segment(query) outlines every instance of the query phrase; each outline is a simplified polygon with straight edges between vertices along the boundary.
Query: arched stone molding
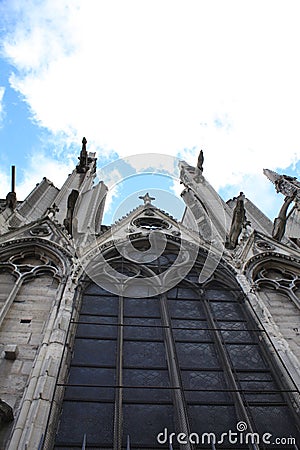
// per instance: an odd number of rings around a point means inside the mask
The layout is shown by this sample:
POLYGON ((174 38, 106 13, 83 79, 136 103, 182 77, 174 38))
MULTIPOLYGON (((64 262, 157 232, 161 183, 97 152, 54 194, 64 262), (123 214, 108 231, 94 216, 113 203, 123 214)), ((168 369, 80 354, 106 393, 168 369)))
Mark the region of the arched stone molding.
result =
MULTIPOLYGON (((255 313, 261 321, 263 326, 270 338, 272 345, 287 369, 294 383, 300 388, 300 366, 299 362, 300 354, 299 346, 300 326, 300 297, 299 293, 300 281, 300 259, 295 257, 282 254, 278 252, 264 252, 255 256, 249 260, 245 267, 244 275, 240 276, 249 287, 249 293, 248 297, 255 313)), ((300 403, 298 398, 298 408, 300 403)))
POLYGON ((262 264, 265 264, 269 262, 279 264, 286 265, 291 265, 300 268, 300 259, 295 256, 292 256, 277 252, 267 251, 268 252, 263 252, 254 256, 247 261, 244 268, 244 272, 249 279, 254 279, 256 275, 257 271, 258 271, 262 264))
POLYGON ((251 281, 257 290, 262 290, 266 288, 285 294, 294 304, 300 311, 300 296, 299 292, 300 284, 300 259, 278 253, 265 252, 250 259, 245 268, 245 272, 247 276, 251 281))
POLYGON ((7 369, 12 386, 18 383, 18 390, 7 399, 14 407, 15 421, 11 424, 12 432, 10 449, 25 448, 26 441, 34 443, 30 448, 38 448, 41 437, 41 426, 45 426, 45 418, 49 411, 54 385, 65 343, 66 331, 69 325, 74 294, 74 290, 69 276, 73 268, 73 261, 71 255, 57 244, 36 237, 10 241, 0 246, 0 282, 2 273, 9 274, 14 277, 10 286, 6 286, 6 297, 4 303, 0 305, 1 340, 6 344, 16 344, 20 350, 16 360, 12 362, 3 359, 2 364, 8 365, 7 369), (10 369, 11 364, 15 365, 10 369))
MULTIPOLYGON (((96 241, 80 258, 80 262, 83 267, 85 267, 99 254, 103 255, 104 258, 107 258, 107 254, 115 248, 119 246, 126 245, 127 242, 131 242, 137 248, 139 247, 139 243, 142 245, 149 239, 150 233, 134 233, 125 238, 107 240, 103 243, 100 241, 96 241)), ((189 249, 194 254, 199 252, 199 255, 203 255, 204 260, 208 257, 217 260, 222 267, 226 267, 234 276, 236 273, 236 269, 230 262, 225 259, 226 255, 220 257, 220 253, 214 251, 212 247, 207 243, 203 241, 200 243, 194 243, 175 235, 165 233, 166 241, 166 245, 173 244, 176 246, 179 251, 180 246, 184 246, 188 253, 189 249)), ((197 258, 195 258, 196 262, 197 265, 197 258)), ((185 264, 188 261, 184 261, 185 264)))
MULTIPOLYGON (((200 248, 196 262, 191 270, 184 279, 180 275, 180 267, 174 275, 179 277, 178 285, 163 293, 153 293, 153 299, 137 298, 129 292, 124 291, 124 299, 121 291, 119 300, 118 295, 105 292, 105 286, 99 287, 88 278, 88 273, 84 273, 83 267, 79 273, 80 283, 84 295, 79 294, 70 330, 71 336, 75 336, 77 324, 84 325, 88 324, 86 316, 91 315, 101 316, 100 310, 92 310, 84 309, 88 302, 94 305, 99 304, 103 296, 103 302, 112 303, 117 306, 114 313, 105 309, 105 314, 109 316, 110 321, 113 314, 118 315, 117 323, 121 325, 118 334, 118 339, 116 355, 122 355, 123 335, 123 326, 126 327, 126 304, 142 305, 152 301, 159 303, 166 347, 166 359, 170 376, 180 385, 179 369, 176 358, 174 358, 176 347, 170 327, 172 318, 179 321, 187 319, 183 325, 175 325, 174 329, 188 333, 192 336, 194 325, 187 324, 187 320, 207 320, 207 329, 202 323, 201 333, 208 329, 214 333, 213 343, 222 362, 222 368, 227 376, 226 381, 232 391, 237 392, 234 403, 238 416, 247 423, 251 423, 249 410, 245 405, 243 399, 238 395, 240 383, 248 382, 243 376, 243 371, 248 370, 252 372, 263 370, 258 360, 253 357, 256 347, 264 347, 263 336, 263 330, 258 319, 252 313, 251 308, 247 303, 246 295, 247 291, 238 278, 239 276, 231 266, 225 260, 220 260, 219 264, 209 279, 200 285, 198 282, 199 275, 207 254, 200 248), (243 352, 247 365, 241 371, 240 378, 235 378, 235 374, 230 364, 239 359, 239 351, 243 352), (189 314, 191 306, 186 306, 197 302, 203 309, 204 315, 185 315, 186 309, 189 314), (175 297, 178 305, 177 315, 171 316, 171 304, 175 297), (185 287, 193 291, 195 295, 178 294, 179 290, 185 291, 185 287), (80 317, 80 304, 82 300, 84 306, 81 320, 80 317), (240 341, 235 340, 234 334, 241 336, 240 341), (90 280, 92 290, 88 292, 90 280), (92 298, 85 299, 85 293, 92 298), (113 296, 116 301, 112 302, 109 301, 113 296), (177 291, 174 297, 171 291, 177 291), (249 333, 255 333, 251 338, 249 333), (217 303, 216 308, 213 303, 217 303)), ((156 268, 146 264, 134 264, 118 255, 117 251, 113 245, 103 248, 103 253, 108 261, 117 269, 119 264, 123 261, 126 268, 125 273, 131 273, 135 276, 150 276, 156 272, 156 268)), ((176 392, 175 406, 182 412, 180 426, 184 431, 188 426, 188 419, 185 415, 184 398, 176 392)), ((55 401, 55 411, 52 415, 53 421, 49 427, 49 441, 53 445, 50 435, 56 427, 54 419, 57 414, 56 406, 62 398, 61 387, 66 381, 65 377, 60 383, 57 390, 58 394, 55 401)), ((167 245, 166 254, 161 256, 162 266, 168 253, 177 254, 181 242, 172 242, 172 252, 167 245)), ((267 367, 271 367, 270 372, 278 372, 278 384, 284 393, 284 384, 280 378, 283 374, 277 370, 277 366, 273 362, 267 367)), ((274 359, 269 349, 262 349, 262 358, 267 361, 274 359)), ((114 421, 114 436, 118 436, 118 431, 121 427, 122 420, 114 421)), ((187 336, 183 341, 178 338, 183 348, 189 340, 187 336)), ((97 259, 97 253, 89 260, 92 265, 97 259)), ((250 376, 249 387, 255 381, 255 377, 250 376)), ((139 238, 133 243, 142 245, 143 240, 139 238)), ((121 356, 116 365, 117 369, 122 365, 121 356)), ((133 308, 127 317, 135 317, 133 308)), ((83 332, 81 328, 78 339, 83 338, 83 332)), ((121 384, 121 376, 116 382, 117 387, 121 384)), ((46 449, 52 448, 47 439, 46 449)), ((196 340, 191 343, 191 347, 195 344, 196 340)), ((136 315, 140 320, 144 317, 136 315)), ((197 367, 197 371, 201 372, 201 368, 197 367)), ((116 403, 114 407, 121 409, 116 403)), ((72 343, 69 351, 72 353, 72 343)), ((76 344, 73 350, 76 354, 76 344)), ((76 382, 73 378, 71 384, 76 382)), ((148 288, 146 283, 143 288, 148 288)), ((89 338, 89 333, 84 338, 89 338)), ((113 282, 118 283, 117 278, 113 282)), ((67 365, 63 363, 64 369, 67 365)), ((96 339, 94 334, 92 339, 96 339)), ((64 359, 67 360, 67 354, 64 359)))
POLYGON ((42 264, 51 265, 57 268, 58 272, 61 277, 65 277, 70 273, 73 261, 72 256, 65 248, 51 241, 36 237, 31 238, 17 239, 0 244, 0 261, 5 262, 14 261, 18 258, 24 262, 26 261, 26 257, 40 258, 42 264))
POLYGON ((22 285, 43 274, 49 273, 55 279, 62 281, 67 275, 70 270, 70 265, 66 257, 58 251, 58 246, 49 244, 50 242, 38 239, 22 239, 14 241, 8 241, 7 243, 0 245, 0 267, 4 270, 9 270, 15 275, 17 282, 11 286, 11 290, 5 302, 0 311, 0 327, 3 321, 22 285))

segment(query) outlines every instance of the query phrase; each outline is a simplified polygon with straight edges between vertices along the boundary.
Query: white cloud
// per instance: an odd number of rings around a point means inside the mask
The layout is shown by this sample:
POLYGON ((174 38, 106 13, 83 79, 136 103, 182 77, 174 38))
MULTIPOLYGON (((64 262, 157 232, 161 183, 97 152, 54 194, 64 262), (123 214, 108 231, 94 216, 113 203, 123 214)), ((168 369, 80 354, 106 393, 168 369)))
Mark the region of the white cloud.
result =
POLYGON ((33 189, 36 184, 42 181, 43 176, 47 175, 47 177, 56 187, 60 188, 66 179, 67 174, 72 172, 74 168, 74 161, 68 158, 63 162, 50 157, 41 152, 39 152, 30 156, 26 172, 20 174, 19 178, 22 178, 22 181, 18 183, 18 174, 17 175, 16 191, 18 200, 23 200, 33 189))
POLYGON ((9 175, 5 172, 1 170, 0 171, 1 187, 0 198, 2 199, 6 198, 6 196, 11 189, 11 180, 9 175))
POLYGON ((251 201, 268 217, 272 220, 276 217, 283 202, 284 197, 280 194, 276 195, 274 185, 269 181, 266 182, 266 177, 261 173, 241 176, 239 180, 236 184, 229 185, 222 189, 223 196, 225 201, 237 196, 242 189, 246 196, 251 201))
POLYGON ((183 193, 184 188, 183 184, 181 184, 179 180, 177 180, 173 179, 171 186, 171 190, 176 196, 176 197, 180 198, 182 191, 183 193))
POLYGON ((115 187, 109 190, 108 189, 107 195, 105 200, 104 217, 106 217, 106 215, 111 215, 113 212, 113 207, 114 203, 120 196, 120 190, 118 185, 115 186, 115 187))
MULTIPOLYGON (((51 0, 22 2, 15 0, 13 14, 17 23, 5 42, 4 49, 11 62, 18 70, 11 78, 11 85, 25 97, 37 122, 54 133, 62 132, 71 140, 77 141, 86 134, 92 148, 100 148, 99 162, 113 150, 123 157, 130 155, 155 152, 185 158, 194 165, 200 148, 204 150, 204 174, 217 189, 229 184, 236 185, 245 180, 246 174, 252 177, 264 168, 287 167, 300 157, 299 115, 300 101, 300 66, 297 59, 300 30, 298 24, 298 2, 291 1, 284 5, 277 1, 218 1, 202 2, 190 0, 183 3, 178 1, 105 1, 89 0, 84 2, 51 0)), ((248 183, 246 195, 255 196, 256 185, 248 183)))

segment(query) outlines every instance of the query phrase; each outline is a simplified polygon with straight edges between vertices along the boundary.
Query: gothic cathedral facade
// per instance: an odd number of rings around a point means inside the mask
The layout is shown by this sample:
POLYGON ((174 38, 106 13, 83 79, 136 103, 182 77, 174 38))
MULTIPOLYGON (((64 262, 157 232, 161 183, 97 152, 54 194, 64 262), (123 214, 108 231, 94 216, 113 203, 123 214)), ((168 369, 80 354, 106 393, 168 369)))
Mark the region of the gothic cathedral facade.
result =
POLYGON ((286 198, 274 224, 241 192, 237 197, 225 202, 203 176, 203 152, 194 168, 181 160, 179 169, 186 209, 180 222, 156 206, 150 192, 141 197, 141 205, 110 226, 102 223, 107 188, 102 181, 95 185, 96 154, 87 152, 84 138, 79 162, 60 190, 45 177, 23 201, 17 201, 13 181, 12 190, 0 205, 0 448, 8 450, 133 449, 238 449, 300 449, 300 220, 299 216, 300 184, 296 179, 265 170, 266 176, 286 198))

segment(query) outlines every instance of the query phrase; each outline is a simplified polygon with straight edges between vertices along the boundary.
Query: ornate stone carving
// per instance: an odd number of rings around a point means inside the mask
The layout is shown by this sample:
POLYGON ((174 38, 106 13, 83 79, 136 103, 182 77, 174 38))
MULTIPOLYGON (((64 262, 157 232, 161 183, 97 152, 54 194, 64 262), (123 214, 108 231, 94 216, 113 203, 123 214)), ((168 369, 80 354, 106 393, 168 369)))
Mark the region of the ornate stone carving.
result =
POLYGON ((76 167, 77 174, 78 173, 83 173, 87 171, 88 167, 88 154, 86 148, 87 141, 85 137, 83 137, 82 142, 82 149, 78 158, 79 159, 79 163, 76 167))
POLYGON ((234 249, 238 243, 238 239, 242 231, 242 229, 246 227, 249 223, 246 217, 246 212, 244 206, 244 200, 245 196, 241 191, 240 195, 236 198, 236 205, 234 209, 233 214, 231 226, 228 238, 225 244, 226 248, 230 249, 234 249))
POLYGON ((300 206, 300 183, 296 177, 292 177, 287 175, 280 175, 275 172, 268 169, 264 169, 263 172, 268 178, 275 186, 276 191, 281 193, 286 197, 279 213, 279 216, 275 219, 273 228, 272 235, 274 239, 280 242, 284 236, 286 224, 288 218, 293 210, 296 208, 299 210, 300 206), (289 214, 287 213, 289 205, 295 200, 295 205, 292 209, 289 214))
POLYGON ((30 234, 33 236, 38 236, 42 237, 44 236, 48 236, 51 234, 51 230, 50 229, 47 225, 43 224, 42 225, 36 226, 30 230, 30 234))
POLYGON ((268 250, 271 251, 275 250, 275 246, 274 246, 268 242, 267 242, 263 240, 259 240, 255 242, 256 247, 261 250, 266 251, 268 250))
POLYGON ((297 179, 296 177, 292 177, 287 175, 280 175, 275 172, 268 169, 264 169, 263 172, 274 185, 277 192, 281 192, 284 195, 290 197, 296 193, 297 196, 300 201, 300 183, 297 179))
POLYGON ((17 203, 17 199, 16 194, 15 192, 9 192, 6 197, 6 207, 10 208, 13 212, 16 207, 17 203))
POLYGON ((155 198, 150 196, 148 192, 143 196, 139 196, 139 200, 140 199, 144 201, 144 205, 151 205, 152 200, 155 200, 155 198))
POLYGON ((78 199, 79 193, 77 190, 73 189, 70 194, 68 198, 67 205, 67 214, 65 219, 64 220, 64 225, 69 234, 72 235, 73 215, 77 199, 78 199))
POLYGON ((201 150, 198 157, 197 163, 197 167, 200 171, 202 174, 203 170, 203 166, 204 160, 203 150, 201 150))
POLYGON ((295 264, 300 267, 300 259, 293 256, 287 255, 282 253, 271 251, 266 251, 268 252, 263 252, 256 255, 251 258, 246 264, 244 269, 244 273, 247 273, 249 271, 253 271, 254 266, 256 266, 256 264, 261 264, 264 260, 267 261, 271 261, 269 260, 276 261, 276 260, 285 262, 287 261, 291 263, 295 264))
POLYGON ((271 266, 267 265, 260 270, 257 274, 254 280, 259 289, 264 288, 277 290, 286 294, 295 305, 298 308, 300 308, 300 302, 298 296, 295 292, 299 289, 300 279, 300 272, 294 268, 281 266, 275 264, 271 266))
POLYGON ((57 212, 59 212, 59 208, 58 207, 54 202, 53 205, 51 207, 47 208, 46 215, 48 215, 48 216, 53 218, 54 219, 57 212))

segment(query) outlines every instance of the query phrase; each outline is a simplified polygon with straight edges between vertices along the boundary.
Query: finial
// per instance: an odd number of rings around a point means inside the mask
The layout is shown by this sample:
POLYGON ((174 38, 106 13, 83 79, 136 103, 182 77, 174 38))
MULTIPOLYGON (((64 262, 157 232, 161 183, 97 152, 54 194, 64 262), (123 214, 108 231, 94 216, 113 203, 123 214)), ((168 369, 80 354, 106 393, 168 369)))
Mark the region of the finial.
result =
POLYGON ((151 201, 156 199, 154 197, 150 197, 148 192, 143 196, 139 196, 139 200, 140 199, 144 201, 144 205, 151 205, 151 201))
POLYGON ((83 137, 82 142, 83 146, 82 144, 82 150, 85 150, 86 152, 86 147, 87 141, 85 137, 83 137))
POLYGON ((266 177, 273 183, 275 184, 276 181, 280 179, 281 176, 275 172, 269 169, 263 169, 263 172, 266 177))

